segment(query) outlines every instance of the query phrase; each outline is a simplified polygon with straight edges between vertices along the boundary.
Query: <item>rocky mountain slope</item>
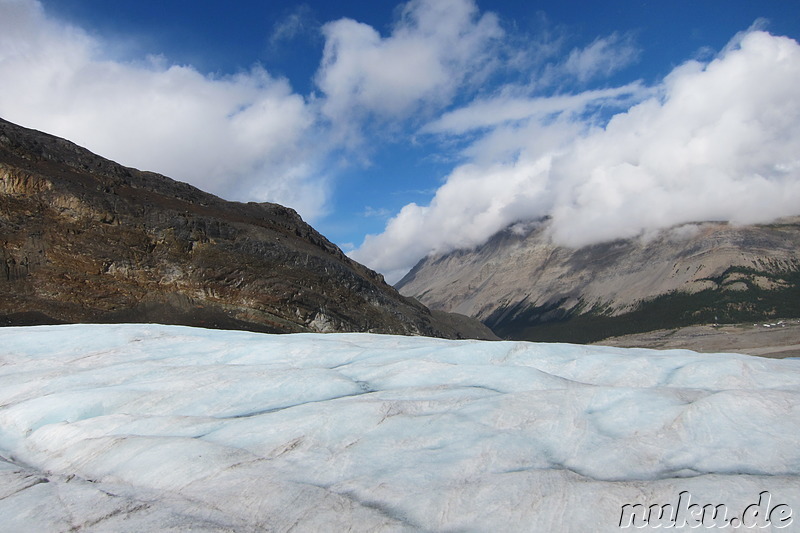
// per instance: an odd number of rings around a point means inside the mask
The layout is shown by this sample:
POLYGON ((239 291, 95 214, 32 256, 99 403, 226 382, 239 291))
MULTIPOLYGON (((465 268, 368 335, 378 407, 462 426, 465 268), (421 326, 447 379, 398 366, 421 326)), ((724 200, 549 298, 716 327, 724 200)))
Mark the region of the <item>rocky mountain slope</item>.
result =
POLYGON ((404 294, 416 297, 431 308, 476 316, 503 338, 555 341, 592 342, 611 336, 700 323, 740 322, 778 317, 800 317, 800 216, 765 225, 740 226, 711 222, 683 225, 639 238, 610 242, 574 249, 557 246, 548 239, 547 220, 501 231, 481 247, 425 258, 395 286, 404 294))
POLYGON ((0 324, 79 322, 153 322, 274 332, 362 331, 454 337, 486 337, 492 334, 475 321, 454 317, 443 321, 417 302, 400 295, 376 273, 351 260, 291 209, 275 204, 229 202, 160 175, 127 168, 100 157, 65 140, 0 120, 0 324))

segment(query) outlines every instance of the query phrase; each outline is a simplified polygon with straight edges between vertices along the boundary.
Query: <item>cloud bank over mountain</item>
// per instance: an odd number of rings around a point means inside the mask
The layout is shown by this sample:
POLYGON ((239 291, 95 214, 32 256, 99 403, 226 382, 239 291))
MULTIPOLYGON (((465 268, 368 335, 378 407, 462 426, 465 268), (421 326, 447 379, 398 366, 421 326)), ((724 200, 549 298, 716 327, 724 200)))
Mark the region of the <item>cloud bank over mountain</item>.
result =
POLYGON ((447 178, 429 205, 408 204, 390 221, 382 234, 370 236, 352 256, 394 277, 413 266, 414 259, 430 253, 477 245, 499 230, 517 221, 547 216, 552 218, 552 237, 561 244, 575 246, 638 235, 644 231, 692 221, 727 220, 736 223, 765 222, 784 215, 796 214, 800 205, 800 99, 800 45, 792 39, 754 30, 738 36, 710 62, 689 61, 675 68, 660 84, 646 89, 639 85, 551 98, 510 98, 503 96, 471 103, 430 123, 422 130, 441 136, 459 136, 474 133, 474 140, 463 150, 464 161, 447 178), (598 122, 598 112, 609 105, 629 103, 632 98, 636 103, 616 113, 604 124, 598 122))

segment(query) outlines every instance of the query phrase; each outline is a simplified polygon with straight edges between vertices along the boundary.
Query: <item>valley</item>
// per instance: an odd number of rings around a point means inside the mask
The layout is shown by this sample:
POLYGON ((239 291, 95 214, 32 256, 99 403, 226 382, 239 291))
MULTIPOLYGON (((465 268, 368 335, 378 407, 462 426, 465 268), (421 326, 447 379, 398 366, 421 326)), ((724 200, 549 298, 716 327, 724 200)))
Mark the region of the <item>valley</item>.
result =
POLYGON ((643 333, 607 338, 594 344, 633 348, 668 349, 686 349, 707 353, 739 353, 772 358, 800 357, 800 319, 787 319, 770 323, 742 324, 697 325, 671 329, 661 329, 643 333))

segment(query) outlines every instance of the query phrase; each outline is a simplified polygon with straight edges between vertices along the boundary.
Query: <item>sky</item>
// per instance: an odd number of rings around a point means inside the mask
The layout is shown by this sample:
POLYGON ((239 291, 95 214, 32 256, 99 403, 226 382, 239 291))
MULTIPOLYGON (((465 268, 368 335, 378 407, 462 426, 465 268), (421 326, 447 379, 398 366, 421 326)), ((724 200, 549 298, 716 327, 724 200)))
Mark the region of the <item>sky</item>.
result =
POLYGON ((414 0, 405 3, 169 0, 0 0, 0 118, 67 138, 121 164, 162 173, 231 200, 277 202, 291 207, 352 257, 396 281, 426 254, 474 246, 512 224, 549 217, 553 241, 572 246, 638 235, 667 226, 710 219, 753 224, 800 211, 800 4, 788 0, 620 1, 615 2, 414 0))

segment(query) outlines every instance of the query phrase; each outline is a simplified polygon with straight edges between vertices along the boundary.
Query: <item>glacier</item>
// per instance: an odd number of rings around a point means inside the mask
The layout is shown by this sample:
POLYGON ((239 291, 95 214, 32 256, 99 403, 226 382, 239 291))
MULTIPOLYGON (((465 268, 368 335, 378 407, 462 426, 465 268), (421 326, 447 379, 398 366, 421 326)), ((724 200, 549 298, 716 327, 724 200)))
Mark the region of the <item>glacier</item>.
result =
MULTIPOLYGON (((75 531, 619 531, 622 505, 674 504, 685 490, 697 504, 723 504, 736 517, 768 490, 773 500, 800 514, 800 360, 779 360, 737 355, 521 342, 460 341, 371 334, 307 334, 273 335, 172 326, 83 324, 0 328, 0 530, 18 532, 75 531)), ((759 531, 789 531, 800 526, 797 516, 786 529, 771 523, 759 531)), ((721 524, 718 531, 737 530, 730 524, 721 524)))

